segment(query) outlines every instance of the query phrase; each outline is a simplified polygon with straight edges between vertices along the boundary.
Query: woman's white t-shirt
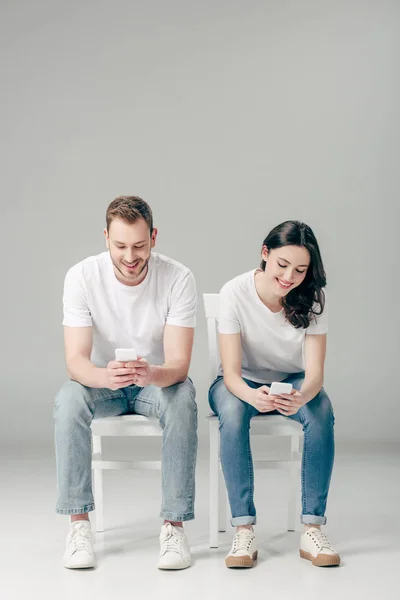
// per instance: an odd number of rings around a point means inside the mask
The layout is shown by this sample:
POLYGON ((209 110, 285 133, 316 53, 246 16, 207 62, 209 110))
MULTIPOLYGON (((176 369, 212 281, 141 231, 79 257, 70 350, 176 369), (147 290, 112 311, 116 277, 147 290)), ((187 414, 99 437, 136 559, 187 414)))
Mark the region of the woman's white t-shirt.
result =
MULTIPOLYGON (((283 309, 277 313, 272 312, 261 300, 256 289, 255 280, 256 268, 227 282, 221 289, 220 296, 218 327, 219 332, 223 334, 233 334, 240 333, 241 337, 242 357, 242 377, 256 382, 268 384, 274 381, 282 381, 291 374, 304 371, 304 342, 306 334, 325 334, 327 330, 327 312, 326 303, 322 314, 311 321, 308 328, 295 328, 286 319, 283 309)), ((218 375, 224 374, 220 365, 218 375)), ((317 306, 317 313, 321 309, 317 306)))
POLYGON ((91 360, 96 366, 103 367, 115 358, 115 348, 135 348, 139 357, 143 357, 151 364, 164 364, 163 336, 165 324, 194 328, 196 321, 196 307, 197 301, 195 281, 190 270, 178 262, 160 254, 153 252, 149 261, 147 276, 138 286, 126 286, 116 278, 109 252, 104 252, 98 255, 90 257, 73 266, 68 272, 65 279, 63 300, 64 310, 63 325, 73 327, 93 326, 93 342, 91 360))

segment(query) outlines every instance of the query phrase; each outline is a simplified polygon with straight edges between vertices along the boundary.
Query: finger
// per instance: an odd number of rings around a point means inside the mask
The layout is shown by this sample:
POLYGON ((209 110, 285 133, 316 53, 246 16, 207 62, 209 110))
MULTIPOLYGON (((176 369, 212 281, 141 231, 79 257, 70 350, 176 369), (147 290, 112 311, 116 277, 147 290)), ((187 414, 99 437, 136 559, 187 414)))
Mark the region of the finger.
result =
POLYGON ((113 381, 112 381, 114 385, 129 384, 133 383, 134 381, 134 376, 130 375, 125 377, 121 376, 116 378, 113 378, 113 381))
POLYGON ((122 368, 126 366, 126 363, 120 361, 116 361, 115 360, 111 361, 107 364, 107 368, 112 369, 122 368))
POLYGON ((288 407, 292 405, 292 402, 289 400, 282 399, 278 398, 278 399, 274 401, 274 404, 281 406, 283 406, 288 407))
POLYGON ((280 397, 284 399, 290 400, 294 399, 292 397, 292 394, 280 394, 280 397))
POLYGON ((108 369, 108 373, 114 377, 123 376, 133 375, 135 373, 135 369, 119 368, 117 369, 108 369))

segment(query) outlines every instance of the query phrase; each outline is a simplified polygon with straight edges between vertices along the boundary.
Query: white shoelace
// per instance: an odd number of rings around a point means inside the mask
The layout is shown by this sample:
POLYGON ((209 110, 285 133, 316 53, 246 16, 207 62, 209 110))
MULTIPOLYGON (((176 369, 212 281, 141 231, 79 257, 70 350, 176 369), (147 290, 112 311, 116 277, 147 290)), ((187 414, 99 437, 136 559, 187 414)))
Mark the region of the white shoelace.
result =
POLYGON ((87 527, 83 526, 74 526, 72 530, 72 534, 71 539, 69 546, 72 554, 78 551, 85 550, 91 554, 92 554, 92 550, 90 536, 90 532, 87 527))
POLYGON ((326 533, 321 530, 315 530, 311 532, 307 531, 307 533, 312 539, 316 544, 319 550, 326 549, 330 550, 334 553, 336 552, 335 550, 329 541, 327 536, 326 533))
POLYGON ((166 524, 165 529, 163 532, 161 539, 161 554, 171 551, 176 553, 181 554, 183 546, 183 533, 180 533, 176 528, 169 524, 166 524))
POLYGON ((249 529, 241 529, 235 533, 233 541, 233 545, 232 552, 233 554, 240 550, 245 550, 248 552, 252 541, 254 537, 254 532, 249 529))

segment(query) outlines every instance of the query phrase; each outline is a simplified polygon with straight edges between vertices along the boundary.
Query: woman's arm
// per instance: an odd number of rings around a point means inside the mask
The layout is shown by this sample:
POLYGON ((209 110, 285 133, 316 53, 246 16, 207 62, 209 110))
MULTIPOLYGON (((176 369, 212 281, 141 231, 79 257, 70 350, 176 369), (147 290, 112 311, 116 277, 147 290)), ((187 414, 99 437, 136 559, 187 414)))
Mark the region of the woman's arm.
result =
POLYGON ((284 415, 289 416, 297 413, 300 408, 317 396, 323 385, 324 371, 324 366, 326 351, 326 334, 307 334, 305 341, 305 377, 299 392, 293 389, 291 394, 283 394, 276 398, 275 405, 276 409, 284 415))
POLYGON ((318 394, 322 387, 324 378, 324 367, 326 352, 327 335, 323 334, 317 335, 309 334, 305 336, 305 378, 300 390, 304 398, 305 403, 311 400, 318 394))
POLYGON ((240 333, 228 334, 223 334, 219 333, 219 338, 220 352, 224 376, 224 382, 227 389, 235 396, 253 406, 260 412, 268 412, 276 409, 273 404, 274 396, 268 397, 269 388, 266 386, 262 386, 256 389, 250 388, 243 379, 241 373, 242 354, 240 333))

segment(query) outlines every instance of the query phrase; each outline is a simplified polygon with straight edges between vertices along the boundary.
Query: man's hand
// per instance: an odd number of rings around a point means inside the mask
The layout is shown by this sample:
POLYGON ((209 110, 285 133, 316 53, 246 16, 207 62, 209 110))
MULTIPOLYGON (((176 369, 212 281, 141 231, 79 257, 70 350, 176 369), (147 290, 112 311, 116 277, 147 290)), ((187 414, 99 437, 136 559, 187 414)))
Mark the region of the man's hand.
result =
POLYGON ((269 394, 270 387, 264 385, 252 390, 252 400, 251 404, 260 412, 264 413, 269 412, 276 410, 275 401, 279 396, 269 394))
POLYGON ((134 372, 133 379, 133 383, 139 387, 143 387, 151 385, 153 376, 153 368, 144 358, 138 357, 137 361, 133 361, 125 363, 126 367, 134 372))
POLYGON ((275 409, 279 411, 283 415, 288 416, 296 414, 300 408, 306 404, 306 400, 300 391, 292 389, 291 394, 283 394, 274 397, 275 399, 274 403, 275 405, 275 409))
POLYGON ((134 383, 135 372, 135 368, 128 368, 127 365, 128 363, 119 362, 114 360, 109 362, 105 370, 106 374, 106 387, 112 390, 117 390, 128 386, 134 383))

